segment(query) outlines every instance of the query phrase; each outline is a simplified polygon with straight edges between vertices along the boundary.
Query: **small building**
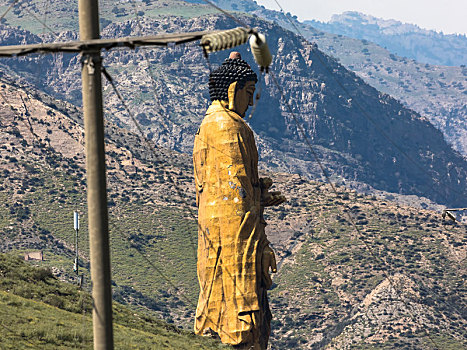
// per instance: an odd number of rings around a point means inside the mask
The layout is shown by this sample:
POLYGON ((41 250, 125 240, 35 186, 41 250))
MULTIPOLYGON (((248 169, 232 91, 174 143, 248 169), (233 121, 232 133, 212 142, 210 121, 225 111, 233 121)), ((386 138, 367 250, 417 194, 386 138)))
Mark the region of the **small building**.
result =
POLYGON ((44 260, 43 256, 43 252, 41 251, 37 251, 39 252, 31 252, 27 253, 24 255, 24 259, 25 261, 36 260, 42 261, 44 260))

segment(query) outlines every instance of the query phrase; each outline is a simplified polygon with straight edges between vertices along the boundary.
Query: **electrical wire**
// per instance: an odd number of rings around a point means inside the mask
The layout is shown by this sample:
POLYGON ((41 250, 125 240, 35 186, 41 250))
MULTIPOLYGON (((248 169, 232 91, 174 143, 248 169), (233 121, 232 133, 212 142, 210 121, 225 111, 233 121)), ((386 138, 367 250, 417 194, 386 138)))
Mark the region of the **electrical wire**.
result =
MULTIPOLYGON (((327 178, 327 174, 324 170, 324 166, 323 168, 321 164, 320 163, 320 167, 323 172, 327 178)), ((332 183, 329 184, 331 184, 331 188, 332 186, 335 191, 335 188, 334 188, 332 183)), ((209 3, 209 1, 205 1, 208 3, 209 3)), ((114 88, 115 90, 115 87, 114 88)), ((140 131, 141 133, 141 130, 140 131)), ((358 228, 357 229, 358 231, 358 228)))
POLYGON ((19 0, 14 0, 6 10, 0 17, 0 24, 3 19, 8 13, 15 5, 19 0))
MULTIPOLYGON (((334 186, 330 180, 328 175, 321 163, 320 162, 320 166, 323 172, 329 181, 330 184, 334 191, 336 190, 334 186)), ((352 218, 350 217, 353 225, 361 235, 361 234, 358 229, 358 228, 352 218)), ((366 245, 368 250, 371 252, 371 250, 368 244, 365 240, 363 240, 365 245, 366 245)), ((307 138, 307 142, 310 147, 311 150, 312 148, 312 153, 313 153, 317 156, 310 144, 308 139, 307 138)), ((398 292, 393 282, 391 282, 395 291, 398 292)), ((390 282, 391 280, 391 279, 389 275, 386 275, 386 277, 390 282)), ((400 295, 399 296, 402 302, 404 302, 404 301, 400 295)), ((276 79, 275 81, 275 77, 273 77, 273 78, 278 86, 276 79)), ((141 129, 140 132, 143 136, 144 135, 141 129)), ((123 101, 122 97, 121 100, 123 101)), ((373 257, 376 258, 377 260, 377 257, 373 257)), ((407 305, 406 305, 407 307, 409 306, 407 305)))
MULTIPOLYGON (((432 180, 440 185, 443 185, 452 190, 456 193, 460 194, 457 190, 441 182, 441 180, 436 179, 430 175, 427 171, 410 156, 396 143, 394 142, 374 120, 374 119, 370 117, 366 111, 358 102, 354 101, 355 105, 361 110, 366 119, 367 119, 373 124, 377 131, 381 133, 385 139, 386 139, 404 156, 420 170, 428 176, 432 180)), ((338 84, 349 97, 353 98, 350 93, 344 85, 335 75, 318 54, 318 59, 324 68, 328 71, 329 75, 333 77, 338 84)), ((282 7, 277 0, 274 0, 279 7, 286 18, 291 24, 302 38, 309 43, 307 39, 303 36, 297 26, 286 16, 284 11, 282 7)), ((429 189, 439 194, 447 200, 448 200, 445 194, 435 189, 433 184, 429 189)), ((209 1, 203 0, 204 1, 218 10, 223 13, 227 13, 226 11, 213 4, 209 1)), ((449 175, 449 173, 443 177, 442 180, 449 175)), ((299 54, 303 57, 300 51, 298 50, 299 54)))
MULTIPOLYGON (((37 65, 36 66, 36 86, 39 87, 40 82, 40 78, 42 70, 43 63, 44 53, 40 53, 38 59, 39 64, 37 65)), ((50 0, 45 0, 44 11, 43 18, 43 22, 42 35, 44 35, 47 28, 47 12, 49 8, 50 2, 50 0)), ((44 42, 44 38, 41 38, 42 42, 44 42)), ((29 122, 29 117, 28 120, 29 122)))
MULTIPOLYGON (((191 299, 166 276, 161 269, 160 269, 142 252, 138 248, 131 240, 130 237, 124 235, 124 233, 115 225, 109 221, 113 227, 113 231, 118 233, 122 238, 129 242, 130 246, 135 249, 150 266, 173 288, 178 291, 183 298, 191 305, 196 308, 196 305, 191 300, 191 299)), ((144 137, 144 133, 136 120, 116 87, 112 78, 103 66, 103 73, 107 80, 110 78, 109 82, 113 88, 115 92, 127 111, 132 117, 133 121, 141 135, 143 140, 146 142, 156 159, 160 159, 149 141, 144 137)), ((196 219, 196 217, 188 203, 184 198, 180 189, 169 173, 166 172, 165 174, 187 207, 192 218, 196 219)), ((2 93, 0 93, 0 97, 15 111, 15 116, 18 113, 2 93)), ((233 277, 228 270, 224 267, 223 271, 228 276, 233 279, 233 277)), ((196 249, 192 240, 190 235, 191 246, 196 249)), ((83 315, 83 325, 85 320, 85 309, 83 315)), ((228 333, 224 332, 226 335, 234 340, 228 333)), ((214 321, 208 317, 207 319, 214 323, 214 321)), ((209 240, 209 243, 212 247, 212 244, 209 240)), ((38 136, 34 133, 33 135, 38 136)))
POLYGON ((248 29, 250 29, 250 26, 243 21, 234 16, 227 11, 219 7, 210 1, 208 0, 203 0, 204 2, 222 13, 227 16, 238 24, 248 29))
MULTIPOLYGON (((148 148, 156 159, 160 159, 154 148, 146 137, 141 127, 118 90, 112 78, 103 65, 102 67, 102 72, 105 78, 108 80, 117 96, 137 128, 143 141, 147 144, 148 148)), ((189 213, 193 220, 197 221, 197 218, 188 202, 186 200, 181 190, 168 172, 165 173, 165 174, 188 210, 189 213)), ((234 281, 235 279, 232 273, 223 264, 223 271, 228 277, 234 281)), ((169 281, 167 277, 151 262, 150 264, 154 269, 158 273, 167 281, 169 281)), ((206 234, 204 236, 207 241, 210 248, 215 249, 213 244, 206 234)), ((191 244, 194 250, 195 248, 191 235, 189 235, 191 244)), ((244 291, 239 291, 243 299, 245 299, 244 291)), ((148 256, 144 256, 144 259, 149 262, 148 256)), ((175 287, 174 283, 170 281, 170 286, 175 287)), ((233 339, 229 334, 224 331, 223 332, 233 339)), ((202 229, 200 225, 198 224, 198 229, 202 229)), ((207 317, 212 322, 216 324, 217 323, 207 317)), ((143 254, 137 249, 140 254, 145 255, 143 254)), ((190 299, 185 296, 188 301, 190 299)), ((222 264, 222 259, 219 263, 222 264)), ((132 244, 131 240, 128 241, 132 244)), ((191 304, 195 305, 190 301, 191 304)))
MULTIPOLYGON (((142 50, 143 56, 146 62, 147 66, 148 73, 151 83, 152 87, 152 91, 156 102, 160 110, 167 116, 169 115, 165 109, 160 102, 159 95, 157 91, 157 86, 154 72, 146 50, 142 50)), ((142 26, 140 22, 140 18, 138 14, 138 10, 136 0, 132 2, 132 4, 134 9, 134 13, 138 28, 138 34, 141 35, 143 34, 143 30, 142 26)), ((164 117, 161 113, 158 113, 159 117, 159 121, 162 126, 166 132, 170 133, 164 117)))
POLYGON ((254 115, 261 96, 262 91, 263 75, 263 69, 260 69, 260 75, 258 81, 258 86, 259 84, 258 91, 256 92, 254 104, 248 118, 250 120, 252 119, 254 115))
MULTIPOLYGON (((113 84, 113 80, 104 68, 103 73, 106 78, 112 86, 115 92, 124 106, 127 111, 127 113, 131 114, 131 112, 125 102, 123 98, 116 88, 115 84, 113 84)), ((134 117, 130 117, 136 125, 142 137, 145 138, 144 136, 144 132, 142 130, 138 125, 138 123, 134 117)), ((185 202, 185 203, 188 207, 191 215, 192 216, 196 219, 194 216, 194 214, 191 209, 188 205, 189 204, 185 202)), ((176 188, 177 188, 176 182, 172 181, 171 181, 176 188)), ((180 198, 184 198, 184 197, 180 195, 180 198)), ((146 140, 144 140, 148 143, 150 142, 146 140)), ((150 149, 154 149, 151 146, 150 149)), ((147 257, 144 258, 147 259, 147 257)))
MULTIPOLYGON (((403 151, 401 147, 396 144, 375 122, 357 102, 356 104, 364 114, 373 124, 381 134, 403 154, 408 159, 421 170, 425 173, 433 180, 439 184, 441 184, 441 182, 447 176, 446 174, 442 180, 438 180, 434 178, 429 174, 414 160, 407 154, 403 151)), ((333 76, 335 80, 348 96, 352 98, 352 96, 350 93, 340 81, 333 73, 321 58, 318 53, 319 61, 325 68, 328 72, 330 76, 333 76)), ((294 27, 298 34, 302 37, 308 42, 308 41, 303 35, 294 22, 286 15, 284 10, 277 0, 275 0, 276 4, 280 7, 282 13, 293 27, 294 27)), ((434 190, 433 184, 429 190, 434 190)), ((435 190, 435 191, 443 196, 443 194, 435 190)), ((458 194, 457 190, 453 189, 458 194)), ((446 185, 446 187, 452 188, 446 185)), ((423 196, 427 193, 425 193, 421 196, 423 196)))
POLYGON ((32 11, 30 11, 28 7, 27 7, 23 4, 21 4, 20 8, 25 10, 30 15, 46 28, 50 31, 51 34, 57 39, 58 39, 58 34, 42 20, 35 15, 32 11))
MULTIPOLYGON (((146 254, 145 254, 131 241, 130 237, 124 234, 123 231, 119 230, 118 227, 109 221, 110 225, 114 228, 113 232, 116 232, 124 242, 129 243, 131 248, 135 249, 138 253, 149 265, 158 275, 162 277, 167 284, 176 291, 177 291, 182 298, 190 305, 196 309, 197 305, 193 303, 193 301, 187 296, 183 290, 176 286, 176 285, 170 278, 166 276, 164 272, 159 268, 148 258, 146 254)), ((226 332, 224 332, 228 337, 235 341, 235 339, 231 335, 226 332)), ((213 320, 207 317, 208 320, 215 323, 213 320)))
MULTIPOLYGON (((407 154, 375 123, 373 119, 366 115, 365 110, 359 105, 358 105, 372 123, 383 136, 391 143, 404 155, 421 170, 426 173, 425 169, 423 168, 417 163, 407 154)), ((318 162, 320 168, 326 178, 327 182, 330 184, 333 191, 336 191, 334 184, 330 180, 329 176, 326 171, 324 167, 318 159, 317 154, 311 146, 311 144, 306 137, 306 142, 315 158, 318 162)), ((348 91, 343 84, 339 81, 325 64, 320 57, 319 57, 322 64, 328 71, 331 76, 333 76, 338 83, 349 96, 352 97, 348 91)), ((300 32, 293 22, 286 16, 287 20, 294 26, 297 32, 301 34, 300 32)), ((303 127, 297 125, 297 128, 301 129, 303 135, 306 136, 303 127)), ((283 9, 280 5, 277 0, 275 0, 280 9, 284 13, 283 9)), ((293 112, 289 105, 288 105, 290 113, 294 116, 293 112)), ((433 178, 427 173, 430 178, 436 182, 438 180, 433 178)), ((286 101, 283 92, 281 92, 284 101, 286 101)), ((352 220, 352 225, 356 228, 355 222, 352 220)), ((277 80, 275 80, 276 84, 278 87, 279 91, 281 91, 277 83, 277 80)), ((295 122, 298 123, 298 119, 294 118, 295 122)), ((369 246, 366 247, 372 252, 369 246)), ((365 245, 369 244, 365 241, 364 241, 365 245)), ((397 291, 394 285, 393 288, 397 291)), ((361 233, 357 230, 361 236, 361 233)), ((437 182, 440 184, 440 181, 437 182)))
MULTIPOLYGON (((37 143, 40 147, 40 148, 45 150, 45 153, 49 155, 53 154, 49 146, 43 143, 40 137, 34 132, 29 116, 28 110, 26 106, 26 103, 21 94, 20 93, 20 98, 23 104, 25 111, 24 115, 26 118, 27 122, 26 126, 32 135, 33 136, 32 141, 37 143)), ((83 335, 81 338, 81 343, 84 344, 85 338, 84 339, 85 330, 86 312, 84 302, 85 302, 83 297, 81 306, 83 311, 82 320, 81 331, 83 335)), ((10 108, 18 119, 21 120, 19 113, 7 99, 3 93, 4 92, 0 92, 0 96, 6 104, 10 106, 10 108)), ((0 82, 2 82, 10 85, 10 82, 6 81, 2 78, 0 78, 0 82)), ((29 98, 28 94, 26 92, 26 96, 29 98)), ((35 283, 34 281, 30 280, 30 282, 35 283)), ((90 286, 92 290, 92 283, 90 286)))
MULTIPOLYGON (((141 136, 143 141, 156 159, 160 159, 159 155, 155 151, 154 147, 145 135, 145 133, 128 106, 116 86, 114 80, 110 75, 105 67, 102 64, 102 73, 111 86, 113 90, 124 107, 127 113, 137 129, 141 136)), ((174 180, 168 172, 164 172, 170 182, 176 190, 177 194, 180 198, 184 198, 184 194, 182 192, 176 184, 174 180)), ((193 248, 193 255, 196 259, 196 250, 194 245, 193 238, 191 234, 189 234, 189 238, 193 248)), ((195 217, 194 214, 191 216, 195 217)))
MULTIPOLYGON (((183 199, 184 204, 193 220, 197 221, 197 218, 190 205, 185 200, 181 190, 177 185, 175 181, 172 179, 170 174, 166 173, 166 177, 167 176, 179 195, 179 197, 183 199)), ((162 109, 156 89, 156 83, 149 59, 144 51, 144 56, 146 60, 148 66, 148 70, 153 87, 154 96, 157 102, 162 109)), ((133 1, 133 5, 135 12, 135 16, 139 29, 141 35, 142 33, 142 27, 139 18, 136 5, 133 1)), ((125 104, 124 100, 118 92, 114 83, 112 86, 117 96, 120 95, 119 99, 124 106, 125 104)), ((139 132, 142 138, 145 139, 147 144, 150 145, 150 142, 146 138, 140 126, 137 126, 139 132)), ((208 65, 210 72, 211 70, 211 65, 209 61, 208 53, 203 49, 208 65)), ((224 272, 233 280, 234 278, 230 272, 224 267, 224 272)), ((192 246, 194 252, 197 250, 190 234, 190 242, 192 246)), ((213 249, 213 244, 205 235, 209 245, 213 249)), ((136 118, 132 118, 133 122, 137 125, 138 123, 136 118)), ((168 133, 168 129, 164 123, 161 123, 166 130, 168 133)), ((127 113, 131 114, 131 113, 128 107, 126 107, 127 113)), ((154 151, 153 147, 149 146, 150 150, 154 151)), ((217 149, 216 150, 224 154, 226 154, 217 149)), ((202 229, 201 228, 198 223, 198 229, 202 229)), ((107 79, 111 78, 109 74, 107 79)), ((243 292, 241 292, 241 293, 244 298, 243 292)), ((197 258, 195 254, 195 260, 197 258)))

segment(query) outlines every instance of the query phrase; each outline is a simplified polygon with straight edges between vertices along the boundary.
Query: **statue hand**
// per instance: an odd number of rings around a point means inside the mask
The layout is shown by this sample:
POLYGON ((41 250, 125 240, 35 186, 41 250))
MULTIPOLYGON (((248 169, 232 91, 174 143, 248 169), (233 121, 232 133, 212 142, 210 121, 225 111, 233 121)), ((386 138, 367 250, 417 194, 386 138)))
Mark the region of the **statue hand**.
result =
POLYGON ((268 191, 271 187, 273 183, 271 179, 267 177, 265 178, 260 178, 261 196, 261 206, 264 207, 272 206, 276 206, 286 201, 287 200, 285 196, 281 195, 281 192, 277 191, 268 192, 270 191, 268 191))
POLYGON ((262 276, 265 287, 268 289, 272 286, 272 280, 270 276, 269 271, 270 267, 273 273, 277 272, 277 266, 274 252, 273 251, 268 245, 264 249, 262 255, 261 268, 262 266, 262 276))
POLYGON ((276 206, 281 204, 287 200, 285 196, 281 195, 281 191, 275 191, 271 192, 262 192, 261 199, 261 206, 266 207, 272 206, 276 206))
POLYGON ((262 190, 262 191, 266 191, 272 186, 273 182, 271 178, 267 177, 263 178, 260 178, 260 186, 262 190))

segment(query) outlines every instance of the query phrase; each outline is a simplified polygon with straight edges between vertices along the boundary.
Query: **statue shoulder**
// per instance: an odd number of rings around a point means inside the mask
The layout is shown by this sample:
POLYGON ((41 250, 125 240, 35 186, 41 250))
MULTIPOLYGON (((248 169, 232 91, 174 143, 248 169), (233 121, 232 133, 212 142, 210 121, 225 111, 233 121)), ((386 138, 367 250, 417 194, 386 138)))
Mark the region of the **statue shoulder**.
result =
POLYGON ((215 110, 207 114, 203 120, 199 130, 198 129, 198 134, 203 133, 209 133, 210 136, 216 136, 212 134, 214 132, 227 133, 231 134, 234 133, 248 133, 252 131, 242 118, 236 113, 232 111, 228 110, 215 110))

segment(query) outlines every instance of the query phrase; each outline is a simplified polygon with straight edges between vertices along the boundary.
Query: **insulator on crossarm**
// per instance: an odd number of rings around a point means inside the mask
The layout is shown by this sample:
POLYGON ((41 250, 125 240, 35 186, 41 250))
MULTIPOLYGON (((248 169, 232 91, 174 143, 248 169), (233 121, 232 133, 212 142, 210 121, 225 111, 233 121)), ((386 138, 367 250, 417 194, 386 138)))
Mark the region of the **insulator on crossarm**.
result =
POLYGON ((237 28, 212 34, 204 35, 201 39, 201 45, 206 53, 210 53, 227 49, 244 44, 248 39, 249 31, 247 28, 239 27, 237 28))
POLYGON ((258 65, 263 69, 265 68, 267 70, 272 61, 272 56, 266 41, 266 37, 262 34, 258 33, 254 33, 256 34, 251 35, 250 40, 249 40, 252 53, 258 65))

